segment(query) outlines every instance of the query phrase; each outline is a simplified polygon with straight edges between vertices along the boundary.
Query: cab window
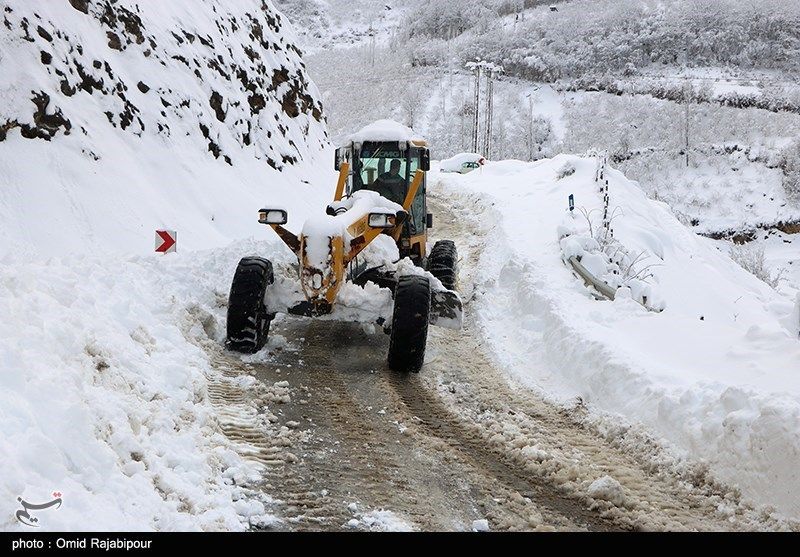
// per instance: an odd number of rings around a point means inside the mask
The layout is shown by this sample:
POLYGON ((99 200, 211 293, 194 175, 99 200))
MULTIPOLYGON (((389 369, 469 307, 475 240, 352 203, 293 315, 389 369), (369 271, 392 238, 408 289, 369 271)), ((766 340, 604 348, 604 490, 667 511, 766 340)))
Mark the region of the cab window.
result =
MULTIPOLYGON (((426 220, 425 191, 425 183, 423 179, 423 182, 418 190, 410 209, 410 225, 412 234, 419 234, 423 232, 425 228, 426 220)), ((414 173, 420 168, 420 153, 412 151, 412 155, 409 161, 409 172, 408 179, 410 184, 413 179, 414 173)))
POLYGON ((354 180, 354 190, 356 190, 373 185, 378 178, 390 171, 391 161, 398 160, 400 164, 400 169, 399 174, 404 180, 408 180, 408 171, 406 157, 406 152, 397 150, 395 143, 395 149, 389 149, 384 146, 371 146, 363 148, 360 154, 360 166, 357 170, 356 180, 354 180))

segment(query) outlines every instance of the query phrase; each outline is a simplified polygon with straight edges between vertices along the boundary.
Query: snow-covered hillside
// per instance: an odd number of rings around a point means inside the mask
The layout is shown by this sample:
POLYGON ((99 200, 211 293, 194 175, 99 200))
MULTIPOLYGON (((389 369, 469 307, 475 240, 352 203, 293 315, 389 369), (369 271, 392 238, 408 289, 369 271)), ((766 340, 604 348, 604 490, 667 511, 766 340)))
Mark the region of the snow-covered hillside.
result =
POLYGON ((258 232, 253 212, 268 200, 300 208, 315 195, 313 180, 331 165, 327 156, 317 165, 326 135, 317 89, 308 81, 292 30, 270 2, 255 1, 230 3, 206 0, 189 4, 173 2, 149 3, 74 0, 61 2, 12 0, 3 3, 0 66, 2 74, 0 114, 0 254, 11 252, 53 255, 70 251, 122 251, 140 253, 151 252, 155 228, 175 229, 179 234, 179 249, 209 247, 258 232))
MULTIPOLYGON (((145 530, 240 529, 269 520, 261 497, 243 490, 259 478, 257 468, 243 460, 220 428, 220 414, 212 405, 214 392, 240 388, 212 364, 202 341, 218 344, 231 275, 240 256, 278 249, 249 242, 228 247, 232 240, 267 233, 257 222, 257 209, 269 203, 286 207, 298 219, 330 197, 332 167, 322 110, 315 87, 308 81, 292 29, 269 1, 224 2, 213 0, 176 2, 7 0, 0 13, 0 235, 0 392, 0 492, 3 502, 0 530, 27 529, 14 518, 18 496, 38 504, 57 490, 63 494, 63 508, 39 517, 43 530, 145 530), (179 254, 165 257, 152 253, 156 228, 177 229, 179 254)), ((240 423, 255 411, 244 407, 242 417, 228 404, 226 418, 240 423)))
POLYGON ((372 37, 381 40, 398 29, 409 5, 420 0, 403 1, 391 0, 378 1, 372 0, 276 0, 276 5, 289 19, 299 35, 302 48, 306 53, 327 49, 347 48, 358 44, 368 44, 372 37))
MULTIPOLYGON (((494 112, 490 158, 532 160, 564 153, 608 150, 626 176, 639 181, 649 197, 667 202, 679 217, 701 234, 732 236, 799 220, 800 208, 792 176, 785 155, 800 121, 795 61, 798 3, 776 0, 741 5, 734 0, 720 0, 711 11, 694 2, 676 1, 668 5, 650 0, 642 0, 625 7, 612 0, 578 0, 560 3, 553 12, 544 1, 461 0, 443 5, 414 1, 402 4, 402 25, 395 32, 381 26, 373 43, 340 41, 350 50, 312 48, 308 61, 310 72, 323 94, 332 137, 341 137, 360 127, 363 114, 373 119, 390 116, 425 133, 437 159, 472 149, 474 78, 464 64, 479 57, 503 66, 506 72, 493 84, 494 112), (685 154, 687 145, 691 156, 687 167, 685 154)), ((358 23, 345 21, 335 28, 345 35, 349 24, 356 33, 358 23)), ((297 10, 310 2, 286 0, 282 4, 297 10)), ((309 20, 309 35, 319 28, 309 20)), ((480 98, 486 99, 485 83, 480 98)))
POLYGON ((480 327, 499 363, 529 386, 561 402, 579 400, 597 410, 623 416, 629 423, 643 423, 690 457, 707 461, 712 471, 725 481, 739 486, 747 496, 796 516, 800 486, 795 465, 800 449, 800 302, 781 295, 734 263, 712 240, 699 237, 676 220, 665 204, 648 200, 638 185, 617 171, 607 170, 612 226, 618 249, 627 250, 638 261, 621 274, 644 279, 655 311, 649 311, 636 302, 637 288, 619 290, 616 301, 595 301, 581 281, 565 266, 559 234, 588 228, 581 209, 587 210, 597 235, 604 199, 595 180, 596 160, 562 155, 533 163, 514 161, 491 162, 468 175, 444 174, 432 179, 433 189, 453 200, 466 220, 479 215, 478 235, 488 235, 474 294, 480 327), (575 195, 575 215, 567 211, 569 194, 575 195))
MULTIPOLYGON (((694 510, 742 528, 742 510, 757 502, 765 524, 800 524, 800 259, 796 232, 800 215, 800 95, 797 87, 800 11, 791 0, 765 0, 740 8, 735 0, 717 0, 711 12, 693 0, 641 0, 628 10, 615 0, 455 0, 449 3, 349 0, 4 0, 0 6, 0 459, 0 530, 27 530, 15 517, 19 497, 36 504, 62 492, 63 507, 40 515, 42 530, 229 530, 318 526, 363 529, 417 528, 437 506, 471 518, 474 528, 589 527, 625 513, 660 515, 655 520, 608 522, 611 526, 707 527, 718 522, 670 519, 682 498, 648 499, 656 475, 704 500, 694 510), (329 319, 360 321, 357 340, 326 323, 278 316, 264 351, 246 357, 224 349, 230 279, 241 256, 258 255, 273 260, 275 281, 265 300, 302 301, 294 253, 256 219, 261 206, 286 208, 291 230, 326 232, 303 248, 307 259, 326 266, 328 231, 340 232, 353 215, 325 216, 335 185, 331 144, 374 120, 397 119, 427 139, 434 160, 472 149, 473 126, 491 130, 486 166, 464 175, 433 170, 428 174, 433 243, 450 233, 461 254, 459 283, 465 311, 464 330, 431 333, 423 375, 403 381, 384 368, 383 324, 392 323, 393 293, 374 284, 343 286, 329 319), (475 105, 474 77, 464 64, 478 56, 505 66, 505 74, 480 86, 481 105, 475 105), (601 301, 572 270, 571 256, 608 283, 616 299, 601 301), (156 229, 177 230, 179 253, 163 256, 152 252, 156 229), (598 160, 606 158, 609 200, 605 237, 598 160), (541 436, 539 418, 563 414, 564 420, 541 436), (755 239, 744 247, 699 235, 755 239), (423 499, 432 464, 444 472, 423 499), (621 497, 639 483, 632 508, 621 497), (519 497, 531 489, 544 499, 519 497)), ((361 257, 368 268, 426 273, 399 257, 394 238, 382 234, 361 257)), ((383 206, 362 191, 340 205, 383 206)))

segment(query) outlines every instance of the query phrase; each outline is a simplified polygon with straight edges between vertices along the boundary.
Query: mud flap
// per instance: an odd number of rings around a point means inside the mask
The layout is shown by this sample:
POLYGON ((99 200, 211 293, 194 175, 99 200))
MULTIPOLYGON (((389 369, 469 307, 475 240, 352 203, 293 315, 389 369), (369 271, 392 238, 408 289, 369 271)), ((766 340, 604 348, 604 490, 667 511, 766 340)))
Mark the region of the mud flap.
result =
POLYGON ((463 313, 462 302, 457 292, 449 290, 431 292, 431 305, 429 323, 435 326, 459 330, 463 327, 463 313))

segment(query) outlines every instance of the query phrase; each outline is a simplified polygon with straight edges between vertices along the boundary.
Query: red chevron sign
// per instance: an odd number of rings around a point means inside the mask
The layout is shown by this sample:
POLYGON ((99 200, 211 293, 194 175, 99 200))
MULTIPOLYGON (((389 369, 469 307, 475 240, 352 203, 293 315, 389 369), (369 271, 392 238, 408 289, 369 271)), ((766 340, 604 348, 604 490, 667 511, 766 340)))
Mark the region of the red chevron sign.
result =
POLYGON ((155 240, 155 251, 159 253, 167 253, 176 252, 177 232, 168 230, 157 230, 155 240))

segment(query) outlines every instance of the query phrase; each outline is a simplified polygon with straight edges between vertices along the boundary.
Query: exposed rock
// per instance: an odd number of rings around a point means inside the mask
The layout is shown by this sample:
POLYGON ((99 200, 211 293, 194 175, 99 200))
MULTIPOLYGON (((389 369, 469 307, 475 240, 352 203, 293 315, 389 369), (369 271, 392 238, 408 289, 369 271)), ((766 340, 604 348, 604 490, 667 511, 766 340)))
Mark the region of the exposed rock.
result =
POLYGON ((109 48, 120 51, 124 50, 123 49, 119 36, 115 33, 109 30, 106 34, 108 39, 108 44, 109 48))
POLYGON ((28 139, 42 139, 50 141, 60 129, 64 128, 64 134, 69 135, 72 125, 70 121, 64 117, 60 108, 56 108, 51 115, 47 113, 50 103, 50 96, 43 92, 35 93, 31 100, 37 108, 33 114, 34 125, 25 124, 21 124, 16 120, 8 121, 4 124, 0 124, 0 141, 4 141, 7 137, 7 132, 15 128, 19 128, 22 136, 28 139))
MULTIPOLYGON (((34 90, 57 91, 53 99, 37 94, 35 123, 30 125, 29 96, 5 99, 7 108, 0 123, 2 139, 17 128, 23 137, 48 139, 68 134, 73 122, 80 121, 81 136, 91 140, 97 126, 111 126, 122 132, 141 136, 148 127, 161 137, 203 135, 202 148, 212 156, 231 164, 240 157, 225 151, 235 146, 274 168, 295 164, 317 147, 325 131, 312 123, 322 121, 322 105, 310 91, 302 59, 282 33, 281 18, 268 3, 255 2, 256 9, 208 0, 196 0, 191 9, 192 17, 159 20, 144 16, 152 4, 131 0, 71 0, 59 16, 56 0, 50 12, 36 15, 25 0, 9 0, 1 15, 4 32, 17 39, 5 60, 34 57, 38 70, 30 73, 34 90), (84 26, 66 28, 64 22, 75 17, 87 16, 84 26), (158 94, 145 97, 154 87, 140 79, 153 74, 158 94), (309 137, 308 143, 288 141, 290 137, 309 137), (57 107, 59 99, 72 98, 73 102, 57 107), (112 54, 110 50, 127 53, 123 58, 112 54), (133 99, 127 93, 135 87, 138 92, 133 99), (136 64, 133 72, 125 64, 136 64), (79 110, 79 114, 61 113, 79 110), (87 103, 75 102, 86 97, 87 103)), ((172 3, 165 9, 179 15, 184 8, 172 3)), ((84 152, 97 151, 96 145, 79 145, 84 152)))
POLYGON ((226 112, 222 109, 223 97, 216 91, 211 94, 210 100, 210 107, 214 110, 216 117, 220 122, 224 122, 226 117, 226 112))
POLYGON ((42 26, 37 26, 37 31, 38 35, 49 42, 52 42, 53 38, 51 34, 45 30, 42 26))
POLYGON ((69 2, 73 8, 87 15, 89 11, 89 0, 69 0, 69 2))

